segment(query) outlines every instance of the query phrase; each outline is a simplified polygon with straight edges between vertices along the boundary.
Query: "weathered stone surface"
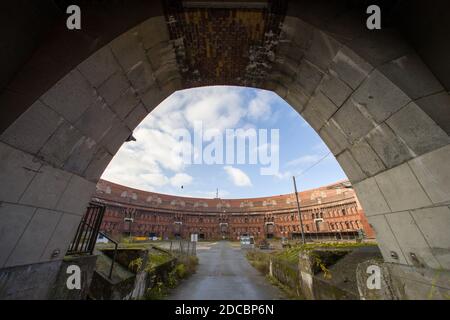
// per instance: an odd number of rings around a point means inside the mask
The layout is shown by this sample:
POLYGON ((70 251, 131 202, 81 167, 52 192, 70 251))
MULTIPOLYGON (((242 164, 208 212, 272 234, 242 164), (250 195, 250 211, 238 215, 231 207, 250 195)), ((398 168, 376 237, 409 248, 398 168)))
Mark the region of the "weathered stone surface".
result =
POLYGON ((70 122, 75 122, 90 105, 96 101, 97 97, 94 90, 86 79, 81 74, 77 69, 73 70, 42 96, 41 101, 61 115, 70 122))
POLYGON ((381 159, 387 168, 391 168, 404 162, 412 158, 414 155, 405 144, 403 141, 398 138, 392 130, 385 124, 381 124, 383 125, 377 127, 368 134, 366 138, 367 141, 381 159))
POLYGON ((437 94, 436 94, 425 97, 415 101, 415 102, 423 111, 427 113, 430 118, 450 136, 450 95, 446 92, 442 92, 437 94))
POLYGON ((130 86, 130 84, 125 77, 122 72, 116 72, 101 85, 98 90, 99 94, 104 98, 106 102, 110 105, 114 104, 130 86))
POLYGON ((305 59, 300 64, 296 81, 298 82, 305 92, 307 94, 311 96, 314 92, 324 75, 324 73, 318 69, 315 65, 305 59))
POLYGON ((80 64, 78 65, 78 69, 93 86, 97 88, 105 81, 116 72, 120 69, 120 68, 113 55, 109 47, 105 46, 96 52, 80 64))
POLYGON ((137 28, 133 28, 112 41, 109 45, 114 55, 124 70, 127 71, 129 70, 140 61, 145 61, 146 59, 145 53, 142 46, 139 41, 138 36, 137 28))
POLYGON ((151 48, 161 42, 167 41, 170 39, 166 21, 165 17, 160 16, 148 19, 139 25, 138 28, 139 33, 142 38, 143 48, 147 49, 151 48))
POLYGON ((32 217, 36 209, 34 207, 24 206, 6 203, 1 203, 0 206, 0 267, 4 267, 3 266, 32 217))
POLYGON ((116 114, 119 118, 123 120, 130 112, 132 110, 136 107, 139 102, 139 100, 133 88, 130 87, 130 88, 123 93, 115 103, 110 106, 111 108, 116 114))
POLYGON ((401 108, 407 105, 412 100, 387 78, 377 70, 374 70, 366 80, 355 92, 352 96, 352 99, 357 103, 363 106, 368 112, 378 123, 382 123, 384 121, 401 108))
POLYGON ((310 99, 308 104, 304 110, 303 109, 302 115, 307 122, 317 131, 325 124, 332 115, 336 112, 337 108, 321 91, 317 91, 311 99, 310 99))
POLYGON ((386 168, 381 160, 366 141, 362 140, 354 144, 350 150, 355 160, 356 160, 363 171, 367 176, 373 176, 382 171, 386 169, 386 168))
POLYGON ((1 180, 0 197, 1 201, 17 202, 41 166, 41 163, 34 161, 33 156, 13 148, 5 144, 0 142, 0 182, 1 180))
POLYGON ((443 206, 439 207, 415 210, 411 212, 414 219, 421 232, 425 238, 431 249, 432 254, 439 262, 442 267, 448 270, 450 269, 450 232, 447 231, 450 230, 450 208, 447 206, 443 206))
POLYGON ((19 203, 44 208, 54 209, 60 197, 64 191, 71 177, 71 174, 61 170, 49 166, 43 165, 36 174, 19 201, 19 203))
POLYGON ((307 59, 323 71, 326 72, 340 48, 341 44, 331 37, 324 32, 314 30, 311 42, 309 49, 305 52, 305 58, 307 59))
POLYGON ((297 111, 299 112, 303 111, 304 108, 308 102, 310 98, 310 95, 306 93, 306 92, 298 82, 290 83, 287 89, 287 93, 285 99, 290 105, 292 107, 297 111))
POLYGON ((338 75, 338 77, 351 87, 353 89, 359 88, 358 87, 370 73, 373 69, 373 67, 347 47, 343 46, 337 53, 330 68, 332 70, 338 75))
POLYGON ((407 163, 384 172, 376 176, 375 178, 378 185, 393 212, 425 207, 432 205, 430 200, 423 190, 412 171, 407 163))
POLYGON ((81 216, 69 214, 62 214, 55 229, 44 250, 40 258, 41 262, 54 260, 63 258, 66 251, 67 251, 71 241, 73 240, 77 229, 79 225, 81 220, 81 216), (56 251, 60 251, 59 255, 52 256, 56 251))
POLYGON ((81 216, 85 213, 87 205, 91 199, 91 197, 95 190, 95 183, 89 181, 76 175, 72 175, 70 180, 66 188, 60 198, 56 206, 56 210, 70 213, 81 216))
POLYGON ((347 99, 353 91, 350 87, 340 80, 335 76, 333 70, 330 74, 326 75, 319 86, 319 89, 338 107, 342 106, 342 105, 347 99))
POLYGON ((81 175, 87 167, 93 156, 98 147, 98 145, 92 138, 83 136, 77 144, 73 149, 69 157, 63 165, 63 169, 76 174, 81 175))
POLYGON ((128 79, 130 80, 132 84, 134 89, 140 94, 144 94, 150 88, 155 85, 155 79, 152 70, 151 66, 146 62, 139 62, 133 66, 127 74, 128 79))
POLYGON ((52 164, 58 166, 62 166, 63 164, 68 158, 74 149, 76 149, 79 144, 83 143, 85 139, 80 131, 69 123, 65 121, 60 126, 42 148, 39 153, 38 156, 42 158, 52 164))
POLYGON ((347 176, 353 184, 354 183, 363 180, 367 177, 365 173, 363 172, 358 164, 354 159, 349 151, 345 151, 338 156, 337 155, 337 159, 342 168, 345 172, 347 176))
POLYGON ((411 214, 407 210, 406 212, 402 212, 387 214, 386 218, 402 249, 409 264, 418 267, 422 267, 437 268, 441 267, 436 258, 432 255, 431 250, 417 226, 412 218, 411 214))
POLYGON ((13 266, 39 262, 42 254, 62 214, 56 211, 41 209, 37 209, 31 220, 6 263, 6 266, 13 266))
POLYGON ((446 202, 450 202, 450 145, 447 146, 411 160, 409 163, 413 171, 428 195, 435 204, 446 202))
POLYGON ((410 104, 395 114, 387 120, 387 124, 393 129, 394 133, 406 142, 409 147, 417 156, 439 148, 450 143, 450 137, 424 112, 414 103, 410 103, 410 104))
POLYGON ((43 104, 38 100, 0 136, 1 140, 20 149, 34 154, 37 153, 51 135, 57 128, 61 124, 63 120, 58 114, 48 107, 43 104))
POLYGON ((367 134, 375 127, 372 121, 365 116, 361 111, 357 103, 351 98, 336 112, 336 113, 333 117, 342 129, 344 132, 349 142, 353 143, 363 137, 367 134))
POLYGON ((112 155, 108 153, 105 149, 99 148, 83 174, 84 177, 90 181, 94 182, 96 183, 104 171, 104 170, 112 159, 112 155))
POLYGON ((358 198, 362 205, 364 212, 366 216, 370 216, 385 213, 387 213, 391 211, 384 197, 380 191, 378 186, 374 178, 369 178, 353 185, 357 193, 358 198))
POLYGON ((132 130, 134 130, 142 120, 146 117, 148 113, 147 111, 142 104, 137 105, 134 110, 130 112, 130 113, 124 121, 128 127, 132 130))
POLYGON ((349 147, 349 143, 344 133, 340 127, 334 119, 330 119, 330 121, 320 130, 319 134, 324 141, 330 149, 334 155, 338 155, 340 153, 345 149, 349 147))
POLYGON ((370 224, 375 231, 378 237, 377 240, 378 245, 385 261, 394 263, 407 264, 407 261, 402 250, 399 245, 396 238, 393 233, 384 215, 377 215, 368 217, 368 220, 370 224), (398 259, 392 257, 391 253, 395 253, 398 257, 398 259))
POLYGON ((112 126, 114 124, 114 120, 116 120, 115 114, 111 111, 107 104, 103 103, 102 101, 98 101, 85 111, 85 112, 76 123, 75 126, 85 135, 93 139, 98 142, 102 140, 105 135, 112 126))
POLYGON ((444 89, 429 69, 423 62, 419 56, 415 53, 410 53, 399 58, 397 58, 379 67, 379 71, 384 74, 387 78, 409 96, 413 100, 443 91, 444 89))
POLYGON ((100 143, 110 154, 115 154, 119 149, 125 141, 132 133, 132 132, 124 123, 120 122, 112 127, 111 129, 100 143))
POLYGON ((282 32, 281 36, 283 40, 287 40, 292 43, 301 48, 304 49, 308 47, 312 39, 313 33, 313 27, 300 19, 296 18, 297 17, 286 16, 284 20, 283 24, 281 28, 282 32))

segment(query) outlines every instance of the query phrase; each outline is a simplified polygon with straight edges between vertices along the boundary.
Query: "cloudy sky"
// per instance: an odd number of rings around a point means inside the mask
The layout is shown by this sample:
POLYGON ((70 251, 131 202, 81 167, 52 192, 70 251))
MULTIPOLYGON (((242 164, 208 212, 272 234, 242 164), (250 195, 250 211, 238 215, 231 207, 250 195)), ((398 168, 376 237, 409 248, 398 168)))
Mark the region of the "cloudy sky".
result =
MULTIPOLYGON (((210 198, 215 197, 217 187, 221 198, 255 197, 288 193, 293 192, 292 175, 296 175, 299 190, 309 189, 346 178, 339 165, 321 139, 302 117, 283 100, 271 92, 248 88, 220 86, 191 89, 176 92, 161 103, 154 111, 150 113, 134 131, 134 136, 138 141, 125 143, 113 159, 101 178, 117 183, 144 190, 178 195, 210 198), (279 154, 279 169, 275 175, 261 175, 261 168, 267 166, 259 162, 252 164, 247 160, 245 164, 232 163, 226 162, 227 146, 225 136, 226 129, 240 129, 247 130, 268 129, 268 139, 265 143, 258 141, 257 150, 268 149, 266 155, 272 155, 269 151, 279 154), (205 154, 208 145, 216 147, 220 137, 223 137, 223 150, 210 153, 224 159, 213 164, 205 164, 205 154), (194 138, 195 134, 194 129, 200 123, 203 128, 204 136, 202 145, 195 144, 194 138), (279 143, 271 139, 271 129, 279 129, 279 143), (186 161, 186 150, 191 150, 191 161, 186 161), (180 132, 187 132, 191 139, 180 137, 180 132)), ((248 150, 252 148, 247 144, 248 150)))

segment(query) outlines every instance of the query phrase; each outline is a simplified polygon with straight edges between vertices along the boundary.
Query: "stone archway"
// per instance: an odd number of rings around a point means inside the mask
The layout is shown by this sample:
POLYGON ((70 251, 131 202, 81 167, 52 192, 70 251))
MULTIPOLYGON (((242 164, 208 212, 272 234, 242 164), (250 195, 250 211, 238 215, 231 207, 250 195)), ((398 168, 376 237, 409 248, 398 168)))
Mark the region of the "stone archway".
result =
MULTIPOLYGON (((413 288, 431 284, 430 270, 450 270, 450 136, 449 66, 438 55, 449 51, 448 44, 439 42, 439 34, 449 35, 448 22, 436 12, 445 12, 446 3, 431 9, 415 3, 397 3, 401 10, 433 18, 444 30, 434 30, 430 39, 423 38, 424 30, 408 35, 415 28, 406 21, 378 31, 365 30, 363 6, 357 3, 347 6, 340 1, 302 1, 295 3, 270 2, 261 7, 201 8, 190 5, 171 7, 135 1, 126 13, 120 7, 104 8, 106 13, 100 14, 87 10, 85 32, 71 33, 60 26, 42 26, 44 38, 37 33, 31 39, 23 36, 21 40, 37 43, 34 50, 11 42, 11 48, 24 53, 12 63, 1 65, 7 78, 3 80, 0 146, 0 215, 2 231, 0 235, 0 268, 7 268, 59 261, 70 240, 100 176, 112 157, 142 119, 166 97, 176 90, 199 85, 221 84, 253 86, 274 91, 291 104, 320 135, 333 153, 352 182, 370 223, 374 227, 385 261, 398 267, 399 276, 413 288), (239 34, 225 40, 218 30, 227 27, 239 34), (241 51, 233 52, 238 44, 232 41, 244 34, 247 40, 238 42, 241 51), (108 22, 121 21, 113 30, 108 29, 108 22), (208 16, 212 12, 218 15, 213 23, 208 16), (219 49, 234 56, 213 53, 219 49), (228 49, 219 46, 220 40, 229 45, 228 49), (232 59, 244 53, 244 58, 232 59), (60 56, 63 51, 70 57, 60 56), (34 80, 38 73, 41 81, 34 80)), ((447 289, 450 284, 442 282, 441 286, 447 289)))

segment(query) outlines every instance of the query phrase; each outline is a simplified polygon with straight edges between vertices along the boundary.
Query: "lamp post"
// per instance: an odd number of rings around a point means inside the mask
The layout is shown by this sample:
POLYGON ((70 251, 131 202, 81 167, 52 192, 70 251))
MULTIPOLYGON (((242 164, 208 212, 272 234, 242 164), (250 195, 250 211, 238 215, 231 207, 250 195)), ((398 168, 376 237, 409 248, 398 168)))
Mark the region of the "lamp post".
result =
POLYGON ((295 176, 293 176, 293 181, 295 194, 296 198, 297 208, 299 219, 301 230, 302 243, 305 244, 305 239, 304 234, 303 223, 300 209, 300 205, 298 197, 296 182, 295 176))

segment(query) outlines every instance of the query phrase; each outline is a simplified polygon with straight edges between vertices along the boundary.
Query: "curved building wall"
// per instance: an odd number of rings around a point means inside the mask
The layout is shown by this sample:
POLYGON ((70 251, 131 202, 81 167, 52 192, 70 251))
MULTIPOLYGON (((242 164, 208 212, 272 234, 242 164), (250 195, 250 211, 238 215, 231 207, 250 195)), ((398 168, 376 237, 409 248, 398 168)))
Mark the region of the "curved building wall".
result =
MULTIPOLYGON (((251 235, 258 239, 274 237, 286 237, 290 238, 301 237, 295 193, 268 197, 241 199, 209 199, 174 196, 138 190, 100 179, 93 201, 103 203, 106 208, 101 230, 116 237, 124 235, 139 236, 155 236, 164 238, 188 238, 195 233, 202 239, 210 240, 225 239, 237 239, 242 235, 251 235)), ((362 229, 367 237, 373 238, 374 234, 366 219, 355 193, 348 180, 330 185, 299 193, 304 231, 307 237, 312 239, 331 238, 354 238, 362 229)))

